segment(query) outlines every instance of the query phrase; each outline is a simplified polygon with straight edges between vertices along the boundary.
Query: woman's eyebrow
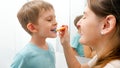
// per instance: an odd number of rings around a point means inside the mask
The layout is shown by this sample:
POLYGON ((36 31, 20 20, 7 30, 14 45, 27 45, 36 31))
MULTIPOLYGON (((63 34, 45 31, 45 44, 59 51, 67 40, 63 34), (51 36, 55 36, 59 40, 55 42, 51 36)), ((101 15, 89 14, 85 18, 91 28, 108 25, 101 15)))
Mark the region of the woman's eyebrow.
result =
POLYGON ((84 11, 83 14, 86 15, 88 14, 84 11))

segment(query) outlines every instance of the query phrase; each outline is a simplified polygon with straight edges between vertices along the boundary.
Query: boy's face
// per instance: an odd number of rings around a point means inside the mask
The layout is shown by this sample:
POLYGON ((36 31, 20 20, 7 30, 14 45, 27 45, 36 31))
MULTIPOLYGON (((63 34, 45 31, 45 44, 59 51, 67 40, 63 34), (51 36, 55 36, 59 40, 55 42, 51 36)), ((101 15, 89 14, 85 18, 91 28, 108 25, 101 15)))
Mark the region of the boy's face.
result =
POLYGON ((55 31, 57 27, 56 17, 54 11, 55 10, 50 9, 52 10, 44 11, 42 12, 38 19, 38 25, 36 25, 37 32, 39 36, 47 38, 55 38, 57 35, 55 31))

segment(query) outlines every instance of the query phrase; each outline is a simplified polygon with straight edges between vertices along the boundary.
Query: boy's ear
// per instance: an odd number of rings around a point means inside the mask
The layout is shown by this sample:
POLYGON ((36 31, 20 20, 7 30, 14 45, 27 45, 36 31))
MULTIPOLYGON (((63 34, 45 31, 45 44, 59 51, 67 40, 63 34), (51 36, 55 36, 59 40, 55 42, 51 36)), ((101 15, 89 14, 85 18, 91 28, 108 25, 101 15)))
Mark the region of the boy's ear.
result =
POLYGON ((34 24, 30 23, 27 24, 27 29, 31 32, 37 32, 37 31, 34 24))
POLYGON ((108 15, 105 19, 105 20, 102 26, 101 34, 104 35, 110 33, 112 30, 113 32, 113 28, 114 29, 116 24, 116 20, 115 16, 111 15, 108 15))

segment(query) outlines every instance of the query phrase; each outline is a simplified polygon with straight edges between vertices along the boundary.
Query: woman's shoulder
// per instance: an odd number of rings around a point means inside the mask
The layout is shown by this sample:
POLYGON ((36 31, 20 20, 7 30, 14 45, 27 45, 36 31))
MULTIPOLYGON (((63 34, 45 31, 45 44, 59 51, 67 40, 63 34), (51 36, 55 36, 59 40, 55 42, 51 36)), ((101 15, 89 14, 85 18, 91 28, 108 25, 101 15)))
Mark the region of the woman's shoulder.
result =
POLYGON ((110 62, 103 68, 120 68, 120 60, 114 60, 110 62))

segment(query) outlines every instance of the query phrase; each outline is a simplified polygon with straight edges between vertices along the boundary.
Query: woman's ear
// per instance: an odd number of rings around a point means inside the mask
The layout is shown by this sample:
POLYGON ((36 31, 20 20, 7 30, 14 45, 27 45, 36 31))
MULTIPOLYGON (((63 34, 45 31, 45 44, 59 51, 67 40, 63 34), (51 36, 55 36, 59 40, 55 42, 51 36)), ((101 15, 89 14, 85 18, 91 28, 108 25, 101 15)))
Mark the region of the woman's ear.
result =
POLYGON ((116 20, 115 16, 111 15, 108 15, 105 19, 105 20, 102 27, 101 34, 104 35, 109 33, 114 30, 116 24, 116 20))
POLYGON ((31 32, 37 32, 37 31, 34 24, 30 23, 27 24, 27 29, 31 32))

